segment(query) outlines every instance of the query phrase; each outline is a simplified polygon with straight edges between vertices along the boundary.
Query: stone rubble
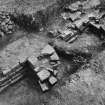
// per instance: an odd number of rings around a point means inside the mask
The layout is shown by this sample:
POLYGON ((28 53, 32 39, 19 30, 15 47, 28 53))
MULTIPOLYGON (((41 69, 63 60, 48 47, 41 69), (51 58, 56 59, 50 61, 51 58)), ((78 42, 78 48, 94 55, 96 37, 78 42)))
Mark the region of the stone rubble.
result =
MULTIPOLYGON (((86 8, 85 7, 88 3, 92 2, 93 3, 92 1, 86 1, 80 2, 82 1, 78 1, 76 2, 71 4, 64 7, 63 11, 61 13, 61 17, 65 22, 66 20, 66 25, 63 26, 64 29, 57 29, 55 33, 55 30, 47 32, 50 33, 50 38, 52 35, 52 38, 59 39, 64 41, 68 43, 72 43, 79 38, 77 37, 82 34, 86 29, 91 28, 92 28, 92 30, 98 29, 97 30, 102 33, 97 33, 100 34, 105 33, 104 22, 101 21, 104 16, 104 13, 99 14, 99 11, 97 10, 93 11, 95 12, 90 12, 88 13, 86 8)), ((90 8, 95 7, 96 7, 100 5, 99 1, 97 5, 97 2, 94 6, 94 4, 90 4, 93 6, 90 8)))
POLYGON ((41 54, 45 54, 50 55, 55 52, 53 48, 49 45, 45 46, 43 50, 42 49, 41 54))
POLYGON ((40 55, 36 58, 33 56, 29 57, 28 59, 28 63, 29 63, 31 68, 34 72, 38 78, 39 84, 43 92, 44 92, 50 89, 51 87, 52 86, 57 83, 57 75, 58 71, 57 68, 60 63, 60 60, 57 54, 52 46, 48 45, 46 45, 42 50, 40 55), (51 62, 55 63, 52 65, 51 62))
POLYGON ((15 25, 11 20, 10 14, 2 11, 2 13, 0 10, 0 37, 4 37, 5 35, 9 35, 13 33, 15 30, 15 25))
MULTIPOLYGON (((49 35, 57 38, 56 39, 64 40, 66 42, 71 43, 78 38, 80 30, 82 31, 85 29, 82 27, 81 29, 81 26, 84 26, 83 24, 88 27, 92 27, 90 26, 97 28, 97 30, 100 30, 105 33, 105 31, 104 26, 100 24, 100 20, 101 16, 99 19, 96 15, 92 14, 87 15, 86 18, 81 17, 85 14, 85 13, 83 9, 83 3, 79 1, 77 2, 72 4, 67 7, 66 6, 64 10, 61 14, 62 19, 69 21, 68 24, 66 24, 65 28, 60 30, 60 29, 55 32, 51 31, 47 34, 51 34, 49 35)), ((27 59, 26 61, 28 61, 28 63, 30 67, 34 72, 38 78, 39 79, 38 81, 41 88, 43 92, 50 89, 50 85, 55 85, 53 84, 57 83, 57 76, 58 72, 57 68, 60 63, 60 61, 59 57, 52 46, 48 45, 46 45, 42 50, 40 55, 37 58, 34 56, 33 55, 28 58, 24 58, 27 59), (38 62, 40 63, 37 63, 38 62)), ((10 14, 2 12, 0 14, 0 33, 1 37, 5 36, 6 35, 12 34, 14 30, 14 24, 11 20, 10 14)), ((19 61, 20 64, 25 61, 23 60, 25 59, 21 60, 23 61, 19 61)), ((6 74, 10 71, 4 71, 4 74, 6 74)), ((77 61, 78 59, 74 62, 79 62, 81 61, 77 61)))
POLYGON ((44 82, 42 81, 47 80, 50 75, 50 72, 47 70, 44 69, 42 70, 41 71, 37 73, 37 75, 39 78, 41 82, 44 82))

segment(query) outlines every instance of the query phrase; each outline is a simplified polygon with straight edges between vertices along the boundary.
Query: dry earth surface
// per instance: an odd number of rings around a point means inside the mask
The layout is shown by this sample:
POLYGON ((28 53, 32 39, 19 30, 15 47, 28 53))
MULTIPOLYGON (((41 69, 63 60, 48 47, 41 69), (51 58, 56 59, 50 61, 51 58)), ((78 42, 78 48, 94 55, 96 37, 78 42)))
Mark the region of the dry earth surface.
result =
MULTIPOLYGON (((27 77, 13 85, 9 87, 1 93, 0 94, 0 105, 105 105, 105 51, 98 51, 98 46, 100 46, 100 42, 98 38, 93 35, 91 35, 83 34, 77 41, 72 44, 71 45, 71 49, 73 48, 77 48, 80 50, 90 51, 94 55, 91 61, 90 62, 90 68, 80 68, 77 72, 73 74, 67 72, 69 71, 71 66, 69 61, 63 61, 59 70, 58 77, 59 80, 57 84, 49 91, 45 93, 42 93, 38 86, 34 84, 34 82, 27 77)), ((6 36, 3 40, 2 38, 0 44, 0 67, 2 71, 6 68, 11 68, 18 62, 20 58, 25 58, 32 55, 33 53, 37 56, 40 52, 42 48, 46 45, 49 40, 50 39, 46 37, 46 32, 33 33, 29 33, 21 30, 19 30, 14 33, 12 37, 10 36, 7 38, 6 36)), ((46 8, 46 7, 55 3, 55 0, 0 0, 0 9, 2 9, 6 11, 11 11, 11 8, 14 12, 14 8, 19 9, 18 11, 20 12, 24 10, 25 13, 36 11, 40 9, 46 8)), ((50 26, 53 27, 58 26, 54 24, 50 26)), ((98 0, 90 0, 93 1, 98 2, 98 0)), ((58 21, 59 20, 60 22, 60 19, 56 20, 58 21)))

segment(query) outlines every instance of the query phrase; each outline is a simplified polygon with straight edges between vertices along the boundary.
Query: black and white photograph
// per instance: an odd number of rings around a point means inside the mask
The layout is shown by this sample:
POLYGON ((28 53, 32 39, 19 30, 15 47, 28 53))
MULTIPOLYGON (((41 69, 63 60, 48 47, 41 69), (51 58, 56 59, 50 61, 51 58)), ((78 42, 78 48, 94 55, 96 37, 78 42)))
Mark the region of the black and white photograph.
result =
POLYGON ((0 0, 0 105, 105 105, 105 0, 0 0))

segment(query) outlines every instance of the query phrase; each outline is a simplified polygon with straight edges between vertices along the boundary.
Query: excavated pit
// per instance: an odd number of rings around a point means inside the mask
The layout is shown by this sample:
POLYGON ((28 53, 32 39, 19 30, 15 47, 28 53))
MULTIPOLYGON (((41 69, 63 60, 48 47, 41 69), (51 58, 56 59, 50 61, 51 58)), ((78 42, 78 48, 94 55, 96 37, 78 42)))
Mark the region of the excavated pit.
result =
MULTIPOLYGON (((31 77, 32 73, 28 73, 28 75, 23 79, 12 85, 0 93, 0 104, 3 105, 105 105, 105 69, 104 64, 105 62, 104 57, 104 53, 105 48, 104 43, 104 38, 100 41, 99 34, 95 36, 95 33, 87 32, 83 32, 74 42, 69 44, 71 46, 67 47, 69 45, 64 43, 58 41, 58 42, 54 43, 55 48, 61 60, 61 65, 60 65, 57 77, 58 77, 58 83, 47 92, 45 93, 42 92, 37 82, 31 77)), ((17 27, 16 31, 11 35, 7 35, 0 39, 0 67, 2 71, 8 68, 12 68, 21 58, 26 58, 34 53, 35 56, 37 57, 42 49, 51 41, 56 39, 48 38, 47 34, 49 30, 63 29, 64 23, 66 24, 69 20, 65 21, 61 16, 61 14, 66 6, 77 1, 78 0, 60 0, 54 1, 46 0, 42 1, 32 0, 23 0, 17 1, 14 0, 8 1, 5 0, 0 2, 0 8, 4 11, 11 12, 11 19, 17 27), (34 16, 36 20, 32 24, 32 17, 34 16), (9 8, 12 6, 12 9, 9 8)), ((85 4, 86 9, 88 14, 95 11, 95 9, 99 3, 99 0, 88 0, 89 2, 85 4)), ((99 11, 103 11, 104 0, 100 0, 102 3, 102 5, 98 7, 103 8, 99 11)), ((30 70, 29 68, 26 70, 30 70)))

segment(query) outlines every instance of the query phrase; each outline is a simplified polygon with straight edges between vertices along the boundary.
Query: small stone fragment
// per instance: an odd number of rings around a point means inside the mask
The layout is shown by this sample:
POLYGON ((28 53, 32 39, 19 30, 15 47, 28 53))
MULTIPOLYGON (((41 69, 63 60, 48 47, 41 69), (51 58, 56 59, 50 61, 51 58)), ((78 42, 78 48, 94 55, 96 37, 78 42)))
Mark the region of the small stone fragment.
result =
POLYGON ((52 65, 52 66, 56 64, 56 62, 54 61, 50 61, 50 65, 52 65))
POLYGON ((15 25, 10 19, 10 15, 8 13, 2 12, 0 14, 0 30, 4 32, 5 35, 9 35, 13 33, 15 26, 15 25))
POLYGON ((53 69, 49 68, 47 68, 48 71, 53 72, 53 69))
POLYGON ((42 62, 44 64, 48 62, 48 59, 43 59, 42 62))
POLYGON ((40 67, 38 67, 34 68, 35 73, 36 72, 39 72, 40 71, 40 67))
POLYGON ((30 65, 32 68, 35 67, 37 60, 38 59, 34 56, 32 56, 28 58, 28 63, 29 61, 30 65))
POLYGON ((56 83, 57 83, 57 79, 53 76, 52 75, 49 79, 50 84, 53 85, 56 83))
POLYGON ((7 25, 10 20, 9 18, 8 18, 7 19, 6 17, 5 22, 7 25))
POLYGON ((2 22, 1 25, 4 26, 7 24, 4 22, 2 22))
POLYGON ((27 57, 22 56, 20 57, 19 58, 19 62, 20 64, 24 63, 27 59, 27 57))
POLYGON ((71 16, 68 18, 71 18, 72 21, 74 21, 80 18, 81 12, 77 12, 69 15, 71 16))
POLYGON ((12 25, 8 25, 8 29, 13 29, 13 26, 12 25))
POLYGON ((52 53, 54 54, 50 56, 50 60, 54 61, 58 61, 59 59, 58 55, 56 53, 52 53))
POLYGON ((12 70, 10 69, 2 71, 3 75, 9 74, 8 73, 12 70))
POLYGON ((54 70, 54 74, 55 76, 59 73, 58 72, 57 70, 54 70))
POLYGON ((8 34, 12 34, 14 32, 10 31, 5 32, 8 34))
POLYGON ((37 73, 37 75, 41 81, 43 81, 49 78, 50 74, 51 73, 47 70, 41 70, 41 71, 37 73))
POLYGON ((17 61, 13 63, 12 63, 10 67, 12 69, 13 69, 18 66, 19 66, 19 62, 17 61))
POLYGON ((4 15, 3 14, 2 19, 5 19, 7 17, 4 15))
POLYGON ((46 54, 50 55, 55 52, 55 51, 52 46, 48 45, 46 46, 45 46, 41 53, 42 54, 46 54))
POLYGON ((53 31, 49 31, 47 34, 48 37, 53 38, 55 36, 55 32, 53 31))
POLYGON ((12 21, 9 21, 8 25, 13 25, 12 21))
POLYGON ((2 72, 2 73, 4 76, 10 72, 11 70, 9 66, 8 66, 4 68, 2 72))
POLYGON ((75 35, 76 36, 72 38, 67 42, 70 43, 74 42, 77 38, 79 36, 75 35))
POLYGON ((4 32, 0 31, 0 37, 4 37, 4 32))
POLYGON ((39 81, 40 86, 43 92, 48 91, 46 90, 50 90, 49 89, 46 83, 42 83, 39 81))

